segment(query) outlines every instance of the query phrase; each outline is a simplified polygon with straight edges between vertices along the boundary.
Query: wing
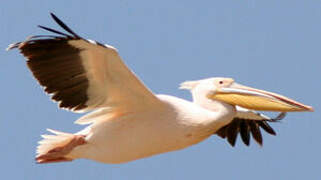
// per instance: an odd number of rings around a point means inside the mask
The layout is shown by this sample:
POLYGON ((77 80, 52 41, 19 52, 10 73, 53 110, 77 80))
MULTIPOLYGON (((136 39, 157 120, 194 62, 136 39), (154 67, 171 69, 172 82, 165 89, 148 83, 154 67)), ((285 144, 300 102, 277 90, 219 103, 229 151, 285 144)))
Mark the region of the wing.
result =
POLYGON ((257 112, 236 106, 237 111, 237 115, 236 116, 231 123, 219 129, 216 133, 219 136, 223 138, 227 138, 228 142, 233 146, 235 145, 238 134, 240 134, 243 141, 247 146, 249 146, 251 134, 256 142, 261 145, 263 144, 263 141, 261 132, 260 128, 264 129, 266 132, 272 135, 276 135, 275 131, 273 129, 268 123, 269 122, 276 122, 283 119, 285 117, 286 113, 282 112, 277 117, 273 118, 271 118, 267 116, 257 112))
POLYGON ((53 14, 51 14, 52 18, 67 32, 65 33, 46 27, 38 26, 41 28, 56 34, 55 36, 34 36, 29 38, 25 41, 9 45, 8 49, 18 48, 22 54, 26 57, 28 66, 34 76, 44 88, 45 92, 51 94, 53 100, 58 102, 60 108, 65 108, 77 112, 83 112, 103 107, 107 107, 116 108, 122 112, 131 110, 132 111, 157 103, 158 99, 143 84, 127 67, 123 62, 115 48, 90 40, 83 39, 75 33, 53 14))

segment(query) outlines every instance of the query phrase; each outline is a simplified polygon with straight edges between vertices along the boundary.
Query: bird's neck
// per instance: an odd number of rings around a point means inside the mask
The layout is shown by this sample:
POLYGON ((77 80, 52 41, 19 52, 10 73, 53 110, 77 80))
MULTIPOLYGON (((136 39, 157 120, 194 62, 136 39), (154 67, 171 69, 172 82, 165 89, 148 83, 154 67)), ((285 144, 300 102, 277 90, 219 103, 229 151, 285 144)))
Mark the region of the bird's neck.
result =
POLYGON ((212 112, 211 115, 212 117, 209 118, 207 127, 204 127, 210 129, 212 133, 216 131, 227 124, 228 124, 232 121, 236 114, 236 110, 234 106, 231 105, 224 102, 212 100, 209 99, 204 96, 198 95, 200 94, 193 93, 193 102, 194 104, 199 106, 202 108, 212 112))
POLYGON ((193 99, 193 103, 198 105, 201 106, 201 107, 214 112, 217 112, 223 116, 234 116, 236 112, 236 111, 235 107, 231 105, 224 102, 208 99, 207 97, 203 95, 203 96, 197 93, 192 93, 193 99))

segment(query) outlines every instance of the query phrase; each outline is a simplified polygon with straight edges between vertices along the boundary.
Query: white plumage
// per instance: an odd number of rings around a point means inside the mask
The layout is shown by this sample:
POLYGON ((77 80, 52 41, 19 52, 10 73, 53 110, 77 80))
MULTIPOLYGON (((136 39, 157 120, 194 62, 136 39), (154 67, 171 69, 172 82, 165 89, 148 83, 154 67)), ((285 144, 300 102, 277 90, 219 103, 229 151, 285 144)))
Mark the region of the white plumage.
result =
POLYGON ((41 26, 40 27, 51 32, 58 34, 58 36, 34 36, 24 41, 10 45, 8 49, 18 48, 27 59, 27 64, 35 77, 44 88, 47 93, 52 94, 52 99, 58 102, 60 107, 76 112, 91 112, 74 122, 88 127, 75 134, 61 132, 48 129, 53 135, 43 135, 38 147, 36 159, 38 163, 69 161, 80 158, 86 158, 105 163, 122 163, 166 152, 182 149, 204 140, 214 134, 227 139, 231 146, 235 145, 236 137, 240 132, 243 142, 248 146, 250 142, 250 132, 257 143, 262 144, 261 128, 270 134, 275 135, 274 131, 267 122, 281 120, 286 113, 281 113, 278 117, 273 119, 254 111, 255 110, 279 111, 283 112, 292 111, 313 111, 312 107, 307 106, 282 96, 276 94, 239 85, 230 78, 212 78, 195 81, 188 81, 181 84, 181 89, 189 89, 193 97, 193 102, 166 95, 155 95, 129 70, 120 57, 116 49, 109 45, 104 45, 92 40, 85 40, 75 33, 53 14, 53 19, 69 33, 64 33, 53 29, 41 26))

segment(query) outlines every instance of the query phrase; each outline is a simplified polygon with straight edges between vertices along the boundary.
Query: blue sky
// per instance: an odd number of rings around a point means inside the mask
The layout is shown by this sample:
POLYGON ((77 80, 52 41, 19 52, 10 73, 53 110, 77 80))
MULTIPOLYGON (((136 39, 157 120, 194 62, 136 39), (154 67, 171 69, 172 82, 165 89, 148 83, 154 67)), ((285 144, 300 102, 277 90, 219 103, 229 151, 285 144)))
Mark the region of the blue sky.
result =
POLYGON ((321 1, 278 0, 264 1, 247 0, 221 1, 172 1, 168 0, 158 1, 139 0, 97 1, 80 2, 75 0, 63 1, 36 0, 32 1, 20 0, 10 0, 0 6, 1 37, 0 46, 0 75, 1 89, 0 118, 1 150, 0 159, 1 179, 99 179, 120 180, 131 179, 136 180, 193 179, 319 179, 321 175, 320 169, 321 131, 320 111, 321 73, 321 51, 320 47, 321 37, 321 1), (38 85, 27 68, 21 55, 16 51, 4 52, 8 44, 25 39, 28 35, 47 34, 35 25, 41 25, 58 28, 50 17, 48 12, 53 12, 70 26, 75 31, 82 36, 115 46, 126 63, 155 93, 168 94, 191 100, 190 93, 178 89, 179 82, 217 76, 231 77, 242 84, 280 93, 314 107, 315 113, 291 113, 280 123, 272 124, 278 135, 275 137, 264 134, 264 144, 263 149, 253 142, 250 147, 243 146, 239 138, 235 148, 230 147, 226 141, 214 136, 199 144, 183 150, 164 154, 120 165, 101 164, 88 160, 79 160, 67 163, 40 165, 34 163, 35 148, 40 137, 47 127, 74 133, 82 128, 72 122, 82 115, 59 110, 38 85))

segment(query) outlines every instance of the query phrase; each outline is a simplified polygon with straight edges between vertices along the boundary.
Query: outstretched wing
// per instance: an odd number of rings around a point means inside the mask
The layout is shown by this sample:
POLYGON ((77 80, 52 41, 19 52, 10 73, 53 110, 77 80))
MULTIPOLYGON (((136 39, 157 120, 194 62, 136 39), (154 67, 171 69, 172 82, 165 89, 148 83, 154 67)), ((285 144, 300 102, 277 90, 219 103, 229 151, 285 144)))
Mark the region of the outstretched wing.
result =
POLYGON ((261 145, 263 144, 263 141, 261 132, 260 128, 264 129, 266 132, 272 135, 276 135, 275 131, 273 129, 268 123, 269 122, 275 122, 281 120, 285 117, 286 113, 282 112, 277 117, 273 118, 271 118, 267 116, 257 112, 236 106, 237 111, 237 115, 236 116, 231 123, 226 125, 218 130, 216 133, 219 136, 223 138, 227 138, 228 142, 233 146, 235 145, 238 134, 240 134, 243 141, 248 147, 249 147, 251 134, 256 142, 261 145))
POLYGON ((66 31, 66 33, 42 26, 39 27, 56 34, 55 36, 33 36, 24 41, 9 45, 8 49, 18 48, 22 54, 26 57, 28 66, 34 76, 44 88, 45 92, 52 94, 52 99, 59 102, 59 107, 68 109, 74 111, 83 112, 103 107, 108 107, 121 109, 121 112, 125 111, 134 110, 157 103, 158 99, 143 84, 127 67, 123 62, 115 48, 91 40, 87 40, 82 38, 74 32, 53 14, 51 14, 52 18, 66 31))

